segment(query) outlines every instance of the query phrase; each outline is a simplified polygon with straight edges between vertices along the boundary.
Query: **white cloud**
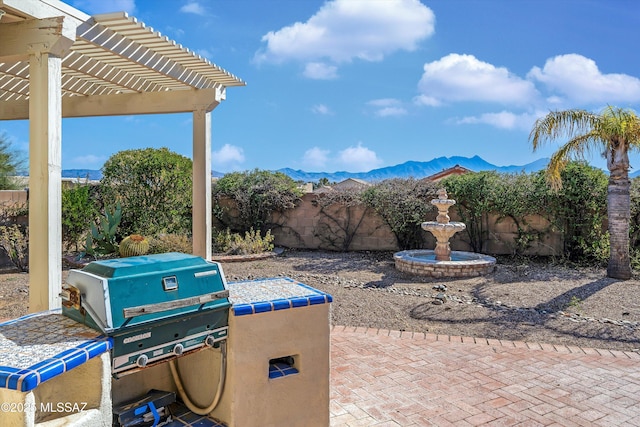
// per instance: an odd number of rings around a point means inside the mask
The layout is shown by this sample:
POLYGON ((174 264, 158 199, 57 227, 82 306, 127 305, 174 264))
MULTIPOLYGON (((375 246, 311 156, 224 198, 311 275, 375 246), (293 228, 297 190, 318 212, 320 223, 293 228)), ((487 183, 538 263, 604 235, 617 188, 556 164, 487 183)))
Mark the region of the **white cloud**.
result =
POLYGON ((134 14, 136 9, 135 0, 73 0, 73 5, 79 9, 91 15, 112 12, 124 11, 130 14, 134 14))
POLYGON ((323 63, 319 62, 306 63, 303 75, 308 78, 322 80, 329 80, 338 78, 337 70, 336 66, 323 63))
POLYGON ((255 54, 256 61, 278 63, 289 60, 316 62, 320 60, 328 60, 336 64, 349 62, 356 58, 367 61, 380 61, 387 55, 399 50, 414 51, 419 42, 434 34, 435 17, 432 11, 418 0, 333 0, 327 2, 307 22, 297 22, 289 26, 268 33, 261 38, 266 46, 255 54))
POLYGON ((325 115, 332 115, 334 114, 326 105, 322 104, 317 104, 313 106, 312 106, 311 110, 316 114, 325 115))
POLYGON ((180 11, 184 13, 190 13, 200 15, 205 15, 206 13, 205 9, 204 8, 201 4, 196 1, 190 1, 184 5, 180 8, 180 11))
POLYGON ((375 115, 379 117, 383 117, 402 116, 407 114, 407 110, 401 107, 387 107, 380 109, 375 112, 375 115))
POLYGON ((523 79, 511 73, 505 67, 497 67, 493 65, 479 60, 472 55, 450 54, 438 60, 424 65, 424 73, 418 85, 420 95, 413 100, 418 104, 436 106, 444 102, 461 102, 465 101, 486 102, 491 102, 514 105, 524 105, 532 102, 538 98, 538 92, 532 82, 523 79))
POLYGON ((401 106, 403 104, 399 100, 391 98, 385 98, 381 99, 376 99, 369 102, 366 104, 377 108, 374 114, 379 117, 385 117, 407 115, 407 110, 401 106))
POLYGON ((303 162, 306 167, 318 169, 325 167, 328 161, 329 150, 325 150, 318 147, 313 147, 305 152, 303 156, 303 162))
POLYGON ((548 88, 561 94, 570 102, 574 102, 586 104, 595 103, 636 102, 640 101, 640 79, 624 74, 603 74, 593 60, 577 54, 558 55, 547 60, 543 68, 533 67, 526 77, 545 84, 548 88))
POLYGON ((503 111, 496 113, 487 113, 476 116, 471 116, 456 120, 456 124, 487 124, 501 129, 514 130, 525 130, 527 131, 531 129, 536 119, 544 115, 544 113, 540 112, 533 114, 527 113, 517 114, 507 111, 503 111))
POLYGON ((345 166, 346 170, 352 172, 357 172, 368 171, 374 169, 382 164, 382 160, 378 158, 377 154, 373 151, 363 146, 360 141, 357 146, 351 146, 339 152, 338 162, 345 166))
POLYGON ((225 144, 220 150, 212 152, 212 163, 217 167, 228 170, 236 168, 237 166, 245 161, 244 150, 240 147, 234 146, 229 144, 225 144))

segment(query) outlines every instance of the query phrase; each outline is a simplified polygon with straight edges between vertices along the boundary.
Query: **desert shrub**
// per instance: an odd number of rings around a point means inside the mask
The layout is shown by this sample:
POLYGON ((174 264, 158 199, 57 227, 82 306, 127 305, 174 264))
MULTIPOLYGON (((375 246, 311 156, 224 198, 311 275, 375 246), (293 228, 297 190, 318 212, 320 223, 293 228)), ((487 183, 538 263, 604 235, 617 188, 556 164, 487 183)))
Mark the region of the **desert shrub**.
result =
POLYGON ((546 181, 544 171, 527 174, 502 174, 495 172, 481 172, 449 177, 442 182, 449 192, 449 196, 457 201, 455 208, 461 219, 467 226, 467 231, 473 251, 482 251, 484 242, 490 237, 487 235, 489 214, 497 214, 499 220, 510 217, 517 226, 517 234, 514 243, 514 254, 522 254, 532 242, 540 238, 547 230, 538 231, 527 228, 526 217, 530 215, 541 215, 551 222, 553 228, 563 233, 564 246, 561 255, 569 260, 578 262, 599 263, 608 261, 608 235, 603 225, 606 220, 606 205, 607 177, 603 171, 581 162, 570 162, 562 174, 563 187, 556 191, 552 190, 546 181))
POLYGON ((98 211, 95 200, 92 196, 92 186, 86 185, 79 185, 74 187, 62 189, 62 240, 65 249, 78 251, 78 244, 86 238, 86 235, 89 231, 89 225, 97 219, 98 211))
POLYGON ((20 271, 27 272, 28 270, 28 246, 29 242, 28 227, 15 224, 10 225, 4 225, 0 226, 0 246, 7 254, 12 262, 20 271))
POLYGON ((193 246, 191 238, 189 236, 182 234, 161 234, 156 236, 149 238, 149 253, 156 254, 160 253, 175 252, 185 253, 189 254, 193 252, 193 246))
POLYGON ((448 177, 442 181, 441 185, 447 189, 449 198, 457 200, 453 208, 461 219, 466 225, 466 231, 471 246, 474 252, 482 252, 484 243, 488 236, 488 218, 490 213, 494 211, 493 195, 496 191, 501 176, 495 171, 488 172, 470 173, 448 177))
POLYGON ((150 236, 165 233, 190 234, 192 225, 192 163, 190 159, 164 148, 159 149, 147 148, 148 149, 127 150, 119 152, 110 157, 102 168, 103 176, 100 187, 101 197, 104 204, 108 205, 118 202, 122 205, 122 219, 118 238, 137 233, 150 236))
POLYGON ((631 179, 630 196, 630 251, 632 266, 633 270, 640 270, 640 176, 631 179))
POLYGON ((259 230, 251 229, 243 234, 244 236, 238 233, 233 233, 228 229, 217 234, 214 238, 214 251, 218 253, 222 253, 230 255, 238 255, 257 254, 271 251, 274 247, 273 242, 274 238, 271 234, 269 229, 263 237, 259 230))
POLYGON ((20 173, 24 167, 25 163, 22 154, 12 148, 9 137, 4 134, 0 134, 0 190, 14 190, 20 188, 14 177, 20 173))
POLYGON ((348 251, 363 221, 369 214, 371 208, 363 202, 362 196, 364 190, 363 186, 354 188, 336 189, 318 194, 313 203, 319 208, 319 219, 314 234, 321 242, 319 248, 333 250, 348 251))
POLYGON ((245 233, 253 228, 265 232, 276 225, 269 222, 273 212, 283 213, 289 209, 293 209, 300 199, 301 193, 295 181, 283 173, 255 169, 251 171, 229 173, 216 181, 212 188, 212 196, 214 203, 214 216, 222 224, 222 228, 229 228, 234 232, 245 233), (233 203, 227 203, 230 199, 233 203))
POLYGON ((488 171, 447 177, 442 183, 449 192, 449 197, 456 200, 455 211, 467 226, 466 231, 474 251, 483 251, 486 241, 492 236, 488 236, 490 214, 497 215, 496 223, 508 218, 513 221, 516 227, 516 237, 512 243, 513 255, 522 255, 531 245, 535 241, 539 240, 548 230, 535 230, 529 227, 526 218, 530 215, 541 215, 548 218, 548 204, 550 203, 551 193, 543 174, 511 173, 498 173, 494 171, 488 171))
POLYGON ((605 172, 582 162, 570 162, 562 174, 562 188, 552 195, 551 202, 548 207, 555 224, 564 234, 564 254, 568 259, 578 262, 597 263, 605 265, 609 258, 609 238, 606 230, 607 204, 607 192, 608 178, 605 172))
POLYGON ((390 228, 395 236, 399 247, 403 249, 411 249, 423 247, 423 234, 420 224, 426 220, 429 213, 435 210, 429 201, 436 197, 438 185, 424 180, 411 179, 391 179, 382 181, 373 185, 365 190, 362 195, 363 202, 377 213, 390 228))

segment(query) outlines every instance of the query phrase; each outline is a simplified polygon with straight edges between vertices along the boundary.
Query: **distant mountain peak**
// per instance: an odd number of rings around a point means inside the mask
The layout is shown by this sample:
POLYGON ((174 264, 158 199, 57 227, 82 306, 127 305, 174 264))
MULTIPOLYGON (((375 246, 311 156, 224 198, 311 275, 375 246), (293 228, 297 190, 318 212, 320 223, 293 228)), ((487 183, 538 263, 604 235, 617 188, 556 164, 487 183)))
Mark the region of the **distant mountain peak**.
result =
POLYGON ((289 176, 296 181, 316 182, 324 177, 333 182, 339 182, 349 178, 353 178, 368 181, 379 181, 392 178, 414 178, 419 179, 430 176, 457 165, 476 172, 492 170, 505 173, 534 172, 545 168, 548 162, 546 158, 540 159, 528 164, 523 165, 497 166, 486 161, 478 155, 471 157, 456 156, 448 157, 438 157, 428 161, 418 161, 410 160, 398 165, 375 169, 368 172, 351 173, 347 172, 306 172, 289 168, 277 170, 289 176))
MULTIPOLYGON (((332 182, 339 182, 349 178, 358 179, 371 182, 394 178, 414 178, 419 179, 430 176, 457 165, 476 172, 491 170, 507 173, 534 172, 545 168, 549 159, 545 158, 523 165, 496 166, 484 160, 478 154, 471 157, 456 156, 448 157, 438 157, 428 161, 420 161, 410 160, 398 165, 374 169, 368 172, 353 173, 344 171, 332 172, 307 172, 290 168, 284 168, 277 170, 297 181, 316 182, 325 177, 332 182)), ((62 178, 88 178, 92 180, 100 180, 102 176, 101 170, 77 169, 67 169, 62 171, 62 178)), ((220 177, 225 174, 212 170, 212 177, 220 177)))

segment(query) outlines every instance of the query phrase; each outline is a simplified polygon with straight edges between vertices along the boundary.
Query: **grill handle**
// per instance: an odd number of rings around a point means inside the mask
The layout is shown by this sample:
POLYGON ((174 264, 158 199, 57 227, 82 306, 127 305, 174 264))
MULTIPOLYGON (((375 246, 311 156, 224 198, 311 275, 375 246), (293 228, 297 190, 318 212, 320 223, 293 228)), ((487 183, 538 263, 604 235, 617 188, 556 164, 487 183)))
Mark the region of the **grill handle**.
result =
POLYGON ((229 290, 224 290, 218 292, 197 296, 171 301, 125 308, 123 310, 123 317, 129 319, 137 316, 161 312, 194 305, 202 305, 220 299, 228 298, 229 294, 229 290))

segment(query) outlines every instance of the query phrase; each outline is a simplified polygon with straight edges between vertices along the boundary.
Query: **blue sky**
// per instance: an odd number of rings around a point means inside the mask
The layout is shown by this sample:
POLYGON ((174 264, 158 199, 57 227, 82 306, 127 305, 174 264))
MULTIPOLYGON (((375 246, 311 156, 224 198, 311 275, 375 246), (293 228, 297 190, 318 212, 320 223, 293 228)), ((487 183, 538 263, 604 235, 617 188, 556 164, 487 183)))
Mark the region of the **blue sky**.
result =
MULTIPOLYGON (((640 111, 640 3, 636 0, 159 0, 68 0, 73 6, 89 14, 125 10, 149 26, 203 56, 247 82, 247 86, 227 89, 227 99, 212 112, 212 169, 224 172, 257 168, 270 170, 288 167, 310 171, 366 171, 411 160, 426 161, 442 156, 479 156, 496 165, 521 165, 550 155, 558 145, 551 145, 533 154, 527 137, 535 119, 555 109, 582 108, 598 112, 609 104, 640 111)), ((129 148, 164 147, 191 157, 191 118, 189 114, 63 119, 63 168, 99 169, 112 153, 129 148)), ((0 122, 0 133, 6 133, 19 149, 28 149, 28 121, 0 122)), ((593 153, 591 163, 604 168, 598 153, 593 153)), ((631 165, 640 168, 640 155, 631 155, 631 165)))

